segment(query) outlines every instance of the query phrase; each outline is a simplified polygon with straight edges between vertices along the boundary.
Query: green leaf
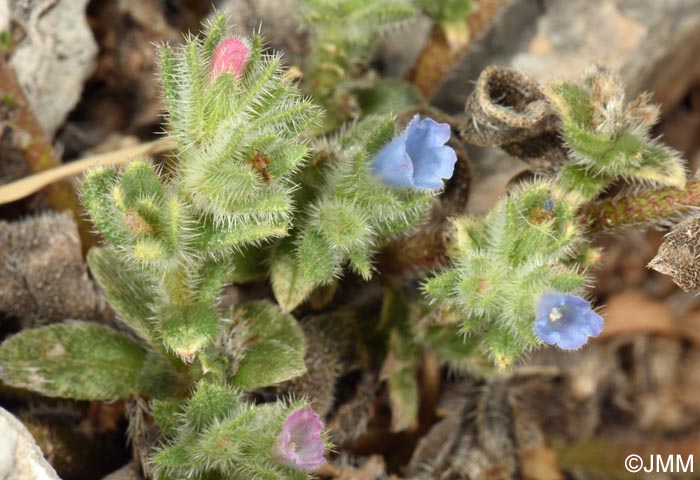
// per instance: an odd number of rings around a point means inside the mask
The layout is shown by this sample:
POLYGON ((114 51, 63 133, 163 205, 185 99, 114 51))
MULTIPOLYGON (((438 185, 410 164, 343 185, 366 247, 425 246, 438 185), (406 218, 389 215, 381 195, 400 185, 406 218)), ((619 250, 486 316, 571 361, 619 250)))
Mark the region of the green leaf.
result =
POLYGON ((610 184, 611 180, 609 177, 599 175, 587 171, 585 166, 574 164, 567 164, 560 170, 558 180, 559 184, 567 191, 576 192, 581 199, 575 198, 582 203, 596 197, 610 184))
POLYGON ((151 462, 157 467, 163 468, 164 467, 185 467, 191 463, 192 459, 190 453, 186 447, 182 445, 175 445, 163 449, 151 458, 151 462))
POLYGON ((198 303, 209 304, 213 304, 217 303, 222 287, 228 280, 227 276, 232 267, 229 263, 230 259, 215 260, 210 258, 200 262, 194 273, 190 273, 192 281, 192 289, 194 297, 198 299, 198 303))
POLYGON ((175 56, 172 50, 166 45, 163 44, 159 46, 159 53, 161 69, 161 79, 163 91, 163 98, 169 112, 170 121, 177 123, 178 119, 176 111, 179 98, 176 69, 175 62, 176 64, 175 56))
POLYGON ((361 207, 350 202, 339 199, 328 199, 321 204, 322 208, 319 208, 317 224, 319 231, 323 234, 329 245, 346 252, 366 246, 371 233, 366 226, 368 219, 361 207))
POLYGON ((278 306, 265 302, 257 302, 240 307, 235 313, 235 322, 246 322, 251 340, 247 351, 231 381, 248 390, 271 385, 299 376, 306 372, 304 357, 306 353, 306 340, 302 330, 295 318, 291 315, 283 312, 278 306))
POLYGON ((306 370, 302 356, 296 351, 288 346, 283 341, 271 340, 255 344, 240 363, 239 368, 231 381, 248 390, 276 384, 302 375, 306 370))
POLYGON ((212 56, 217 46, 225 37, 227 33, 227 23, 225 15, 218 15, 211 23, 207 31, 206 37, 203 46, 203 53, 207 58, 212 56))
POLYGON ((0 347, 0 379, 8 385, 31 390, 47 396, 68 398, 80 400, 111 400, 137 395, 148 395, 160 393, 161 386, 150 382, 149 378, 153 379, 152 372, 165 368, 158 359, 130 337, 107 327, 85 322, 72 321, 23 331, 6 340, 0 347))
POLYGON ((145 266, 156 269, 161 268, 165 261, 171 257, 171 253, 168 248, 167 244, 158 239, 146 237, 148 238, 141 238, 134 243, 133 247, 129 252, 131 255, 145 266))
POLYGON ((417 420, 419 404, 419 397, 418 384, 416 378, 416 373, 414 368, 405 368, 393 375, 388 380, 389 394, 392 412, 392 422, 391 431, 397 432, 414 429, 417 425, 417 420))
POLYGON ((366 248, 358 248, 349 252, 348 257, 351 268, 366 281, 370 280, 372 276, 372 265, 370 253, 366 248))
POLYGON ((452 224, 454 227, 453 240, 450 248, 452 252, 450 256, 456 257, 462 255, 466 255, 472 250, 479 248, 487 248, 489 243, 488 232, 484 227, 483 220, 472 217, 464 216, 458 217, 452 220, 452 224))
POLYGON ((169 305, 165 306, 158 311, 158 317, 161 323, 161 328, 165 344, 186 362, 191 362, 195 355, 211 341, 217 332, 219 322, 218 315, 211 305, 205 304, 195 304, 185 306, 169 305))
POLYGON ((357 98, 362 110, 365 115, 376 114, 382 115, 402 112, 421 103, 421 98, 419 92, 409 83, 399 79, 381 79, 372 87, 368 89, 357 91, 357 98))
POLYGON ((245 283, 253 281, 265 279, 268 274, 268 259, 270 252, 270 248, 263 248, 252 246, 235 251, 229 256, 231 267, 227 273, 227 280, 234 283, 245 283))
POLYGON ((678 154, 671 149, 660 145, 653 145, 648 147, 643 156, 643 163, 639 169, 633 172, 630 176, 659 185, 665 185, 683 189, 686 183, 686 172, 683 162, 678 154))
POLYGON ((581 127, 587 127, 591 125, 593 118, 594 112, 590 102, 590 95, 585 89, 575 84, 564 82, 553 82, 548 92, 550 93, 549 97, 554 103, 560 111, 563 117, 570 121, 572 126, 581 127))
POLYGON ((160 408, 163 402, 155 402, 154 411, 159 423, 163 414, 170 416, 167 423, 176 423, 170 430, 176 433, 167 440, 151 458, 155 471, 155 479, 194 479, 203 480, 246 479, 287 480, 308 478, 307 474, 282 465, 275 458, 274 447, 285 420, 292 412, 307 405, 304 401, 289 402, 281 400, 259 404, 243 401, 240 397, 240 390, 229 385, 215 385, 202 380, 197 385, 192 399, 179 401, 179 412, 170 407, 160 408))
POLYGON ((161 201, 163 197, 163 186, 158 176, 153 170, 150 164, 142 160, 136 160, 131 162, 125 167, 121 182, 124 203, 127 208, 134 208, 139 201, 146 198, 155 201, 161 201))
POLYGON ((115 197, 116 187, 119 180, 119 174, 115 171, 100 166, 87 172, 83 182, 81 195, 85 208, 90 216, 93 223, 108 241, 118 244, 126 242, 128 237, 125 231, 122 214, 117 207, 118 201, 115 197))
POLYGON ((304 280, 315 286, 330 282, 340 270, 340 255, 333 252, 327 242, 319 232, 314 229, 307 229, 299 245, 298 254, 301 270, 304 280))
POLYGON ((293 253, 293 247, 290 241, 281 241, 272 252, 271 269, 271 282, 273 291, 276 299, 283 311, 287 312, 291 311, 305 300, 313 289, 313 284, 305 281, 301 273, 301 270, 293 253))
POLYGON ((420 344, 436 353, 441 359, 449 364, 452 368, 461 369, 478 359, 478 355, 476 351, 482 339, 477 335, 466 336, 460 333, 459 327, 453 325, 441 326, 434 325, 426 328, 419 332, 419 340, 420 344))
POLYGON ((168 399, 166 400, 156 400, 151 403, 151 410, 153 417, 160 429, 161 433, 161 438, 168 438, 173 436, 177 433, 183 405, 180 400, 168 399))
POLYGON ((392 140, 395 134, 395 128, 394 119, 390 116, 373 116, 365 119, 353 129, 350 134, 358 130, 358 140, 364 140, 362 134, 366 132, 368 135, 365 146, 366 157, 372 157, 377 153, 387 144, 392 140))
POLYGON ((439 24, 458 21, 464 22, 468 13, 474 8, 474 0, 414 0, 414 3, 421 8, 439 24))
POLYGON ((514 335, 503 326, 497 326, 493 325, 489 330, 487 334, 487 342, 496 367, 502 370, 512 365, 522 354, 525 347, 524 340, 514 335))
POLYGON ((118 254, 113 249, 102 247, 104 248, 93 248, 88 252, 87 259, 90 270, 105 294, 109 304, 122 320, 127 324, 142 338, 152 345, 156 345, 156 327, 153 319, 154 315, 151 307, 156 300, 156 296, 153 285, 148 281, 145 273, 135 271, 120 259, 118 254))
POLYGON ((227 387, 219 386, 202 380, 197 387, 195 393, 190 400, 189 407, 186 413, 187 419, 197 431, 209 426, 217 419, 225 418, 229 412, 240 405, 239 397, 227 387))
POLYGON ((426 293, 439 300, 443 300, 449 298, 456 289, 456 287, 460 281, 461 276, 459 270, 452 269, 436 275, 426 282, 424 286, 426 293))
POLYGON ((281 144, 271 151, 269 155, 270 158, 275 159, 270 163, 269 172, 274 178, 285 174, 300 165, 308 153, 308 146, 297 144, 281 144))
POLYGON ((235 462, 244 455, 243 451, 250 437, 255 434, 254 430, 256 423, 260 421, 259 416, 259 409, 247 407, 239 409, 240 411, 226 418, 219 422, 212 423, 199 437, 195 448, 198 454, 205 459, 208 464, 219 470, 224 470, 228 468, 235 468, 235 462))
POLYGON ((288 234, 288 222, 286 217, 273 218, 268 221, 260 221, 256 224, 242 221, 232 224, 229 229, 216 224, 210 219, 206 218, 194 227, 194 234, 191 242, 193 247, 211 254, 225 254, 240 248, 245 245, 273 237, 282 237, 288 234))

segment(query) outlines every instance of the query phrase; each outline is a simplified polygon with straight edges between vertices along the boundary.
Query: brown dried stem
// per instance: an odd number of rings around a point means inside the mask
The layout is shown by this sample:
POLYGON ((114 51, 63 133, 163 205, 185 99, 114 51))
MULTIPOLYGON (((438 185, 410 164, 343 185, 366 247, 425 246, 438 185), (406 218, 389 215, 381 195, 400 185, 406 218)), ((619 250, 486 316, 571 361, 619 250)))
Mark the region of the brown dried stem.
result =
POLYGON ((648 265, 648 267, 671 277, 675 284, 687 292, 697 292, 700 288, 700 235, 700 217, 691 217, 676 225, 666 237, 657 254, 648 265))
MULTIPOLYGON (((588 233, 593 234, 625 228, 656 224, 664 220, 669 220, 693 208, 700 207, 700 179, 688 182, 686 191, 670 187, 662 188, 633 195, 591 202, 584 207, 579 215, 581 224, 585 226, 588 233)), ((445 265, 448 261, 447 251, 449 246, 451 229, 449 223, 429 223, 408 237, 398 239, 384 249, 380 258, 380 270, 386 274, 426 271, 445 265)))
MULTIPOLYGON (((435 25, 425 45, 419 55, 415 64, 407 76, 408 80, 412 82, 425 97, 430 97, 437 87, 451 70, 455 63, 465 51, 469 43, 460 49, 454 49, 444 32, 439 26, 435 25)), ((475 8, 468 16, 466 20, 470 40, 474 38, 483 31, 490 22, 506 3, 506 0, 480 0, 475 8)))
MULTIPOLYGON (((50 140, 45 134, 31 108, 18 81, 14 70, 3 55, 0 59, 0 122, 7 124, 12 132, 13 145, 21 154, 26 164, 31 172, 41 172, 51 168, 60 166, 61 162, 54 150, 50 140)), ((54 210, 61 211, 67 210, 71 211, 77 223, 84 250, 94 243, 95 239, 91 232, 92 228, 87 220, 81 213, 81 206, 77 195, 68 181, 64 180, 44 185, 43 191, 50 205, 54 210)))
POLYGON ((40 173, 0 186, 0 205, 20 199, 54 183, 71 176, 77 175, 96 165, 115 165, 123 163, 135 157, 153 155, 167 151, 175 147, 175 141, 169 137, 151 142, 145 143, 111 152, 88 157, 46 170, 40 173))

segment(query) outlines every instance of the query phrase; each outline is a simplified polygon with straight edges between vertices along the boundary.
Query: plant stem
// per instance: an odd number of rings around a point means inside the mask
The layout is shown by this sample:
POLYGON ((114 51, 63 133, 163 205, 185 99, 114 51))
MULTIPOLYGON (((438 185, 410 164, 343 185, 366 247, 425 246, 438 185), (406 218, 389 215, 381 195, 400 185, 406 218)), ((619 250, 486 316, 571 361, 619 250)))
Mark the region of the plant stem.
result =
MULTIPOLYGON (((666 187, 634 195, 591 202, 584 206, 579 215, 580 221, 585 226, 588 233, 600 233, 628 227, 636 227, 653 224, 661 220, 671 219, 693 208, 700 207, 700 179, 695 179, 688 182, 685 191, 672 187, 666 187)), ((446 265, 449 261, 447 255, 449 240, 449 224, 438 228, 424 228, 405 238, 401 238, 386 246, 380 259, 381 271, 388 273, 411 271, 424 271, 446 265)))
MULTIPOLYGON (((408 80, 412 82, 426 98, 430 97, 434 91, 464 52, 468 44, 456 50, 450 43, 443 29, 435 25, 408 76, 408 80)), ((480 0, 473 11, 466 18, 469 40, 474 39, 490 22, 493 18, 507 2, 503 0, 480 0)))
POLYGON ((693 179, 688 182, 684 191, 673 187, 666 187, 634 195, 591 202, 582 209, 582 219, 590 233, 594 233, 608 230, 654 223, 660 220, 669 219, 694 207, 700 207, 700 179, 693 179))

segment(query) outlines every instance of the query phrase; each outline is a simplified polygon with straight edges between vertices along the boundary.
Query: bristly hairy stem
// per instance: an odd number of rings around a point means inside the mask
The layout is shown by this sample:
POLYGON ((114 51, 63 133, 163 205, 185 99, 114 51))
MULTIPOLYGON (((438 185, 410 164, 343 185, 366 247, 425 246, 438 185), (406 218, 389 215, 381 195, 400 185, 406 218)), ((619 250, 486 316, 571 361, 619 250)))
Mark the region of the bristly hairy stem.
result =
POLYGON ((613 198, 589 203, 583 207, 581 216, 582 220, 588 227, 588 233, 594 233, 627 227, 653 224, 663 220, 670 219, 695 207, 700 207, 700 178, 688 181, 685 191, 672 187, 666 187, 644 192, 634 195, 613 198))
POLYGON ((417 10, 406 0, 367 0, 360 2, 353 0, 300 0, 304 19, 309 29, 309 53, 306 59, 304 75, 306 90, 321 105, 327 108, 327 114, 324 118, 323 131, 332 131, 347 120, 358 118, 364 114, 359 93, 374 83, 366 74, 375 48, 382 34, 414 16, 417 10))

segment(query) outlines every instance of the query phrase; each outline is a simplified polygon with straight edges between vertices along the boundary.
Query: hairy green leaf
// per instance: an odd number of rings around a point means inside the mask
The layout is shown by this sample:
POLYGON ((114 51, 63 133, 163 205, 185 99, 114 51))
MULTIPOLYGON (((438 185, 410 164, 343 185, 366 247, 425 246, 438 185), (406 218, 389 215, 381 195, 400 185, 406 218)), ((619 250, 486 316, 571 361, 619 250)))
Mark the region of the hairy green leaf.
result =
MULTIPOLYGON (((47 396, 69 398, 81 400, 112 400, 138 394, 147 396, 160 393, 162 386, 155 382, 154 371, 166 372, 161 361, 130 337, 104 326, 85 322, 70 321, 65 323, 22 331, 6 340, 0 347, 0 379, 9 385, 34 391, 47 396)), ((164 379, 162 375, 157 381, 161 383, 164 379)))
POLYGON ((102 289, 110 305, 125 323, 134 329, 136 333, 152 345, 156 346, 156 327, 152 307, 156 300, 156 296, 153 285, 147 276, 127 265, 115 251, 107 247, 93 248, 88 252, 87 259, 91 273, 102 289))
POLYGON ((246 305, 237 310, 235 316, 235 321, 248 323, 250 339, 248 348, 244 358, 240 362, 237 370, 231 380, 245 389, 252 389, 275 384, 298 376, 306 372, 304 357, 306 353, 306 340, 302 330, 295 318, 284 312, 277 306, 266 302, 259 302, 246 305))

